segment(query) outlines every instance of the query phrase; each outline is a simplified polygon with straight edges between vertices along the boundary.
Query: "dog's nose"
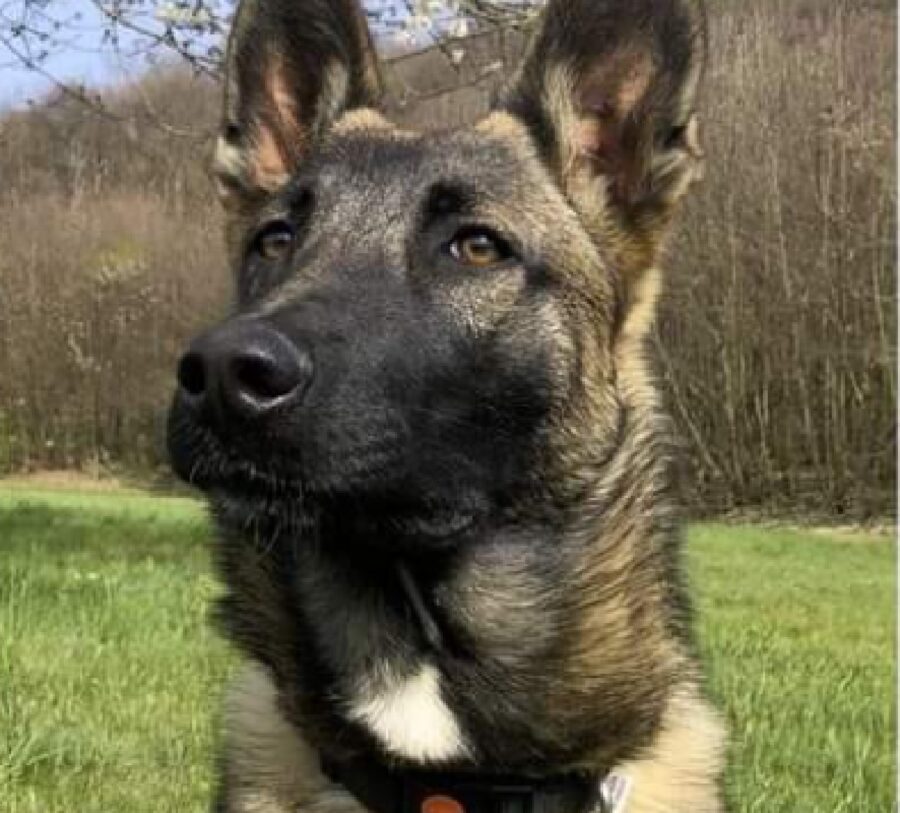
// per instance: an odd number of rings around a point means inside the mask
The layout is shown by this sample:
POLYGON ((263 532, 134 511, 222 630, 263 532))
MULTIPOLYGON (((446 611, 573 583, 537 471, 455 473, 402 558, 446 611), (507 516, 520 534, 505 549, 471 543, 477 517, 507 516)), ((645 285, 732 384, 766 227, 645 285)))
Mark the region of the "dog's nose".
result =
POLYGON ((251 420, 259 418, 275 410, 300 401, 312 380, 313 366, 310 355, 273 327, 261 321, 234 320, 217 327, 195 340, 178 364, 177 377, 182 396, 188 403, 198 408, 208 406, 218 417, 251 420))

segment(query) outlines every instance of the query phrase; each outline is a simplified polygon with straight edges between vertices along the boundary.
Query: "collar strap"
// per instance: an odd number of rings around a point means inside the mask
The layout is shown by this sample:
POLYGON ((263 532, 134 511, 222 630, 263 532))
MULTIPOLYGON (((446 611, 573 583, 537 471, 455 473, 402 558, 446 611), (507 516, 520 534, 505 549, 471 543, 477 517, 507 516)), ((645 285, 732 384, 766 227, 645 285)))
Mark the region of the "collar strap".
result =
POLYGON ((365 808, 372 813, 606 813, 610 810, 601 788, 602 776, 572 773, 545 778, 539 778, 502 774, 471 774, 450 772, 410 770, 392 770, 380 763, 369 759, 336 762, 322 758, 322 769, 328 778, 341 785, 365 808))

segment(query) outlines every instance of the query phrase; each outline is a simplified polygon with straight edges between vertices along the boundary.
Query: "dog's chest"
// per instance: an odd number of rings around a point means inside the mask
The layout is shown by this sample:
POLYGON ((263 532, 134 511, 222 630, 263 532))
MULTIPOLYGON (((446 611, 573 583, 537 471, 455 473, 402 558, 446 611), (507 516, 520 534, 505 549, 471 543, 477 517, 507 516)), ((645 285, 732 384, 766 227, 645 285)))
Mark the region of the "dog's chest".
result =
POLYGON ((319 563, 318 567, 301 569, 298 575, 297 597, 311 629, 317 654, 325 663, 334 680, 327 692, 339 716, 363 729, 375 738, 387 753, 400 758, 424 762, 439 762, 467 756, 469 750, 459 717, 447 701, 446 680, 422 641, 422 632, 400 596, 388 593, 374 579, 368 584, 349 584, 345 575, 319 563))
POLYGON ((445 701, 442 692, 440 671, 433 665, 423 661, 406 674, 391 674, 389 670, 379 669, 377 674, 369 674, 349 689, 346 710, 348 718, 362 725, 377 738, 386 751, 396 756, 420 762, 440 762, 462 757, 467 754, 468 748, 457 717, 445 701))

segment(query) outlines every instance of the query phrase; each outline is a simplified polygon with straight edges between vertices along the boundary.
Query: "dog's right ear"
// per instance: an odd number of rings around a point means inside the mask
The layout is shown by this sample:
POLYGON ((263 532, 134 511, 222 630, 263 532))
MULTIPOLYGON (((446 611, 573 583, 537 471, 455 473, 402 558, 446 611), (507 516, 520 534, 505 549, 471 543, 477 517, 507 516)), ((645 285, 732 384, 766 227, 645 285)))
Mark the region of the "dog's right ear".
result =
POLYGON ((357 0, 242 0, 234 20, 225 61, 225 86, 223 120, 213 164, 223 202, 228 208, 259 200, 284 183, 339 116, 349 109, 377 104, 381 91, 377 57, 363 11, 357 0))
POLYGON ((521 68, 497 106, 518 116, 527 126, 554 175, 573 200, 589 210, 601 199, 632 236, 638 228, 652 231, 680 199, 692 180, 699 177, 702 161, 695 110, 706 49, 705 17, 701 0, 548 0, 535 36, 521 68))

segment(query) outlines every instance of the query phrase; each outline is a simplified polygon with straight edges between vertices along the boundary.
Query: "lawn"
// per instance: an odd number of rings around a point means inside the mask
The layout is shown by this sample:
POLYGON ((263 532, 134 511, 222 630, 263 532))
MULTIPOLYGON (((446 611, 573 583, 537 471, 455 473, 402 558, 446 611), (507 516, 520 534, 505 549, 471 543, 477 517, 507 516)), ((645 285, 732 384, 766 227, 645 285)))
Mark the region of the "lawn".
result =
MULTIPOLYGON (((0 811, 7 813, 108 813, 205 811, 210 789, 217 696, 233 658, 207 623, 207 609, 217 590, 207 558, 208 531, 203 512, 193 501, 128 493, 86 494, 4 488, 0 483, 0 811)), ((885 537, 766 529, 747 526, 699 525, 689 531, 688 563, 696 590, 702 648, 709 666, 711 692, 725 710, 733 733, 727 787, 732 811, 770 813, 887 813, 894 810, 895 707, 894 703, 895 579, 894 545, 885 537)))

